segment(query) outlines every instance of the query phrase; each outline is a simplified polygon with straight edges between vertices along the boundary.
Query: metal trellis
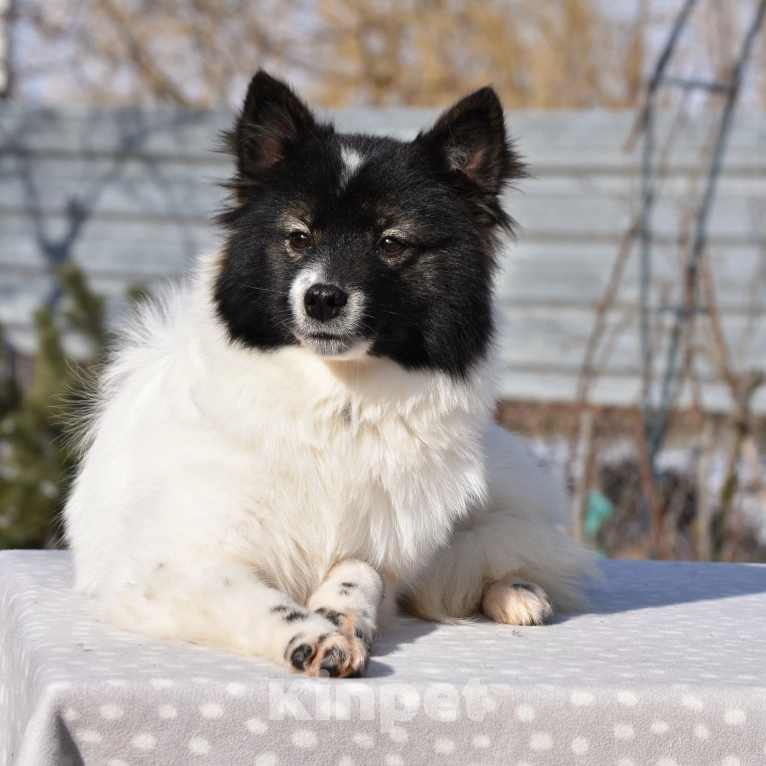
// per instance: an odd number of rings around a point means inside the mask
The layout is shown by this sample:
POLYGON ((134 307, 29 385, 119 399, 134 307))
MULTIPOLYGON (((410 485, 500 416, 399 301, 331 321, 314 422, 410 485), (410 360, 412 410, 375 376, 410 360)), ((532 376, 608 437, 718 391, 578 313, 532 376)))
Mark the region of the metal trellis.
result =
POLYGON ((640 234, 641 251, 640 285, 641 317, 641 358, 642 380, 641 410, 646 429, 652 467, 665 436, 681 339, 690 316, 707 310, 697 305, 697 286, 700 260, 706 244, 708 219, 713 206, 717 183, 745 68, 755 40, 766 15, 766 0, 760 0, 746 34, 729 78, 723 82, 666 76, 665 72, 691 14, 699 0, 686 0, 671 29, 648 84, 646 99, 639 126, 643 133, 642 174, 642 202, 640 234), (684 273, 684 299, 676 306, 651 306, 652 214, 655 198, 655 114, 657 94, 660 86, 677 87, 689 90, 702 90, 723 95, 725 101, 709 164, 684 273), (651 319, 654 314, 670 310, 674 315, 660 389, 660 398, 656 410, 652 404, 652 377, 651 319))

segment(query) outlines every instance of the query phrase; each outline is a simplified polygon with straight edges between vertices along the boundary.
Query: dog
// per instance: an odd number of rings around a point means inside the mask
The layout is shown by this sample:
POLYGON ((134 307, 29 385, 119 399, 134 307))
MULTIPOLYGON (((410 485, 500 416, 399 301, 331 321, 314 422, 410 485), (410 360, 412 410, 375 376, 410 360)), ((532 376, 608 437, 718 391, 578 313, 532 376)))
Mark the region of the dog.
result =
POLYGON ((94 598, 105 620, 150 637, 195 642, 266 658, 308 676, 355 677, 365 673, 375 633, 396 615, 398 604, 426 620, 457 621, 481 613, 502 624, 535 625, 582 604, 582 581, 592 565, 588 551, 561 531, 564 492, 513 436, 492 422, 496 396, 496 325, 493 286, 500 243, 515 224, 500 203, 505 186, 524 176, 524 166, 506 130, 501 103, 490 86, 465 96, 411 141, 341 133, 317 118, 288 85, 259 70, 250 83, 241 112, 225 142, 235 161, 230 203, 220 216, 221 246, 200 258, 186 282, 158 303, 144 305, 128 323, 102 377, 81 445, 81 463, 63 514, 80 592, 94 598))

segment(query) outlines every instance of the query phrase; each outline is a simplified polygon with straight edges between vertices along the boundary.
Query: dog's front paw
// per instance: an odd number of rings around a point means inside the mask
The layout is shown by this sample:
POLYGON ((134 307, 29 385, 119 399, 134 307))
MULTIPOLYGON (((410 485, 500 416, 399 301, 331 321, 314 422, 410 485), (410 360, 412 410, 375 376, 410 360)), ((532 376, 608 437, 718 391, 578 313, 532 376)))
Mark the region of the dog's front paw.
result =
POLYGON ((315 610, 315 611, 336 626, 340 632, 350 636, 354 636, 358 639, 364 642, 368 650, 372 647, 374 630, 374 626, 370 619, 363 614, 353 609, 347 609, 344 611, 339 611, 321 607, 315 610))
POLYGON ((293 668, 310 676, 324 676, 344 678, 362 676, 366 668, 369 657, 369 648, 363 638, 337 630, 332 632, 312 636, 305 633, 298 633, 290 642, 285 653, 285 659, 293 668))
POLYGON ((487 590, 482 600, 482 609, 485 615, 496 622, 514 625, 541 625, 554 613, 546 592, 538 586, 518 578, 510 578, 506 580, 493 583, 487 590))

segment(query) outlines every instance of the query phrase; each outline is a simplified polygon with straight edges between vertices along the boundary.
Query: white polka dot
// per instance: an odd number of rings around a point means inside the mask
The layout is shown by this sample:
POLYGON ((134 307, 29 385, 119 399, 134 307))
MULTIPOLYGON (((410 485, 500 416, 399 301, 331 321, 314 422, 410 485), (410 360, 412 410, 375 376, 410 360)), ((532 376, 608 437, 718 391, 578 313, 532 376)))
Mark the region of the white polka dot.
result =
POLYGON ((701 739, 707 739, 710 735, 708 728, 703 724, 696 725, 694 730, 695 736, 701 739))
POLYGON ((108 704, 101 706, 100 711, 101 717, 108 720, 115 720, 121 718, 123 714, 123 710, 118 706, 114 704, 108 704))
POLYGON ((548 750, 552 748, 553 744, 552 740, 549 734, 544 732, 537 732, 530 737, 529 747, 534 750, 548 750))
POLYGON ((309 730, 298 730, 293 733, 292 740, 294 746, 305 749, 312 749, 316 748, 318 740, 316 733, 309 730))
POLYGON ((393 727, 388 733, 389 737, 395 742, 400 743, 404 743, 408 741, 409 736, 407 730, 401 727, 393 727))
POLYGON ((656 762, 656 766, 677 766, 677 762, 673 758, 667 757, 663 757, 656 762))
POLYGON ((189 751, 196 755, 207 755, 210 751, 210 744, 208 740, 200 737, 196 737, 191 739, 188 745, 189 751))
POLYGON ((200 706, 199 711, 201 716, 208 719, 213 719, 222 717, 224 713, 223 707, 221 705, 214 703, 211 703, 200 706))
POLYGON ((404 761, 401 756, 394 754, 390 754, 386 756, 385 762, 387 766, 404 766, 404 761))
POLYGON ((254 734, 260 735, 265 733, 268 729, 268 724, 257 718, 253 718, 246 721, 245 725, 250 732, 254 734))
POLYGON ((356 762, 352 759, 348 757, 344 757, 338 762, 338 766, 356 766, 356 762))
POLYGON ((629 758, 626 758, 619 760, 616 765, 617 766, 635 766, 635 762, 631 759, 629 758))
POLYGON ((175 683, 173 680, 165 678, 158 678, 156 679, 151 679, 150 684, 153 688, 157 689, 161 689, 168 688, 174 685, 175 683))
POLYGON ((638 698, 636 694, 632 692, 626 691, 622 691, 617 693, 617 699, 619 703, 625 706, 630 707, 634 707, 638 702, 638 698))
POLYGON ((435 741, 433 748, 435 752, 443 754, 449 754, 455 751, 455 742, 450 739, 443 738, 435 741))
POLYGON ((144 750, 154 749, 156 742, 154 736, 149 733, 142 733, 133 737, 131 741, 134 747, 144 750))
POLYGON ((167 719, 175 719, 178 715, 177 709, 172 705, 168 704, 165 704, 158 707, 158 714, 160 718, 167 719))
POLYGON ((654 721, 650 727, 652 732, 656 734, 660 735, 664 734, 668 732, 670 727, 665 721, 654 721))
POLYGON ((108 766, 130 766, 126 762, 120 759, 112 759, 108 761, 108 766))
POLYGON ((684 706, 692 710, 698 711, 703 709, 704 705, 700 699, 692 695, 685 695, 681 701, 684 706))
POLYGON ((530 705, 526 704, 522 704, 517 707, 515 712, 516 718, 520 721, 524 722, 528 722, 534 720, 535 716, 535 711, 530 705))
POLYGON ((244 684, 237 682, 232 682, 226 685, 226 692, 230 695, 236 697, 241 697, 245 695, 246 691, 246 687, 244 684))
POLYGON ((255 766, 276 766, 277 762, 277 755, 271 752, 267 752, 269 753, 264 753, 258 756, 255 761, 255 766))
POLYGON ((80 713, 75 709, 71 707, 66 707, 63 712, 62 715, 65 721, 70 722, 77 721, 80 717, 80 713))
POLYGON ((623 723, 619 723, 614 726, 614 737, 620 740, 632 740, 635 735, 635 729, 629 724, 623 723))
POLYGON ((93 743, 97 743, 101 742, 102 738, 100 733, 96 731, 92 730, 79 730, 76 734, 78 739, 84 742, 93 743))
POLYGON ((734 726, 738 726, 745 722, 746 716, 744 712, 740 709, 727 709, 724 715, 724 719, 727 724, 734 726))
POLYGON ((571 747, 572 751, 576 754, 581 755, 587 753, 589 750, 589 744, 588 740, 582 737, 578 737, 573 740, 571 747))
POLYGON ((594 695, 590 692, 578 690, 573 692, 570 697, 571 703, 578 707, 591 705, 594 701, 594 695))
POLYGON ((739 758, 735 756, 726 756, 722 762, 722 766, 741 766, 741 762, 739 758))
POLYGON ((485 735, 477 735, 471 740, 474 748, 482 749, 490 747, 491 742, 490 738, 485 735))
POLYGON ((358 746, 365 749, 370 749, 374 747, 375 743, 374 737, 370 734, 362 732, 356 733, 353 738, 353 742, 358 746))

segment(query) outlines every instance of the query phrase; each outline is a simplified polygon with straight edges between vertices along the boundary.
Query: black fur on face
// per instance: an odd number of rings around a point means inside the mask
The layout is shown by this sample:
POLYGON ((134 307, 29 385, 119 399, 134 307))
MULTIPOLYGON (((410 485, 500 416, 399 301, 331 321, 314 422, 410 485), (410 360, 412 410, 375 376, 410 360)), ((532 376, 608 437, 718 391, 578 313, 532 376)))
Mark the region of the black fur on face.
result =
POLYGON ((500 206, 499 197, 507 181, 524 177, 524 168, 505 133, 502 106, 489 86, 468 95, 442 114, 433 127, 409 142, 385 138, 337 133, 332 126, 320 123, 286 85, 259 71, 251 81, 242 111, 226 141, 236 160, 236 175, 230 184, 234 203, 219 219, 227 234, 215 294, 217 309, 233 341, 267 352, 298 343, 327 358, 388 357, 409 370, 436 369, 461 377, 485 355, 493 332, 491 297, 496 236, 501 229, 512 232, 513 222, 500 206))

